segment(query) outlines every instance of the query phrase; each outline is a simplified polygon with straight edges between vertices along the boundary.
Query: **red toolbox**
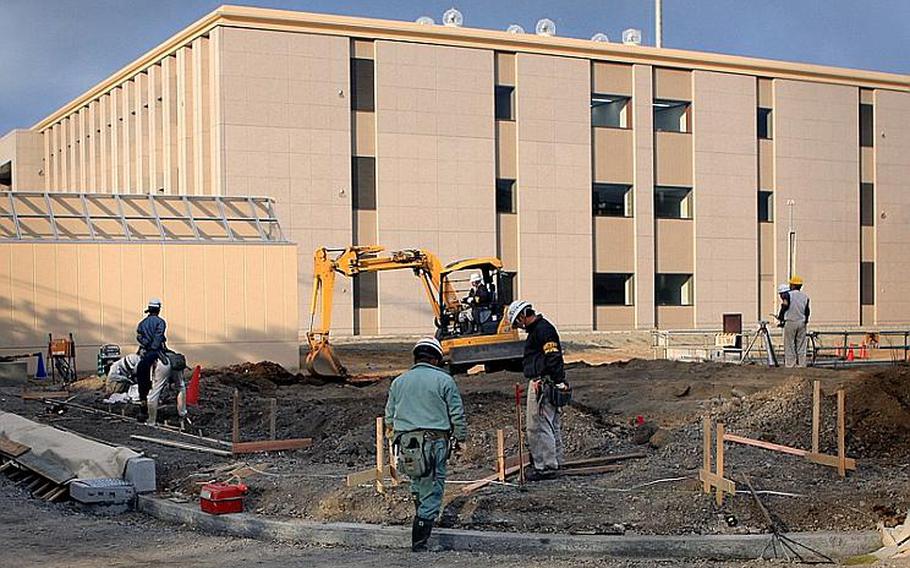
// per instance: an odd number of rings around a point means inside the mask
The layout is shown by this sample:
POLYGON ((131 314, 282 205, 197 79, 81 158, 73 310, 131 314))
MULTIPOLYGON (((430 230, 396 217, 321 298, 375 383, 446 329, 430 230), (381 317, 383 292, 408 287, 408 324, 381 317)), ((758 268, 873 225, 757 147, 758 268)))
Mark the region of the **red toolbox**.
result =
POLYGON ((203 512, 215 515, 243 512, 243 500, 248 488, 242 484, 211 483, 203 486, 200 493, 200 505, 203 512))

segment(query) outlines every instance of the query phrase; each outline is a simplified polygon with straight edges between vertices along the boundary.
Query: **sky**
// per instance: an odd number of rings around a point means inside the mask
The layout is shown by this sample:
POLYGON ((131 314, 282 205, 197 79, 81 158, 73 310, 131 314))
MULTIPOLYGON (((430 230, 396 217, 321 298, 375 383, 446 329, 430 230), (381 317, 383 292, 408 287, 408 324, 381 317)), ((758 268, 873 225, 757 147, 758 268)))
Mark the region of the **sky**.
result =
MULTIPOLYGON (((0 135, 14 128, 28 128, 183 28, 225 2, 205 0, 0 0, 0 135)), ((723 53, 910 74, 910 0, 664 0, 664 47, 723 53)), ((423 0, 264 0, 236 0, 237 4, 411 21, 425 14, 439 21, 444 11, 453 5, 464 14, 465 27, 504 29, 513 22, 531 31, 539 18, 548 17, 556 22, 558 35, 589 39, 594 33, 603 32, 616 42, 624 28, 642 28, 644 44, 653 45, 653 0, 423 0)))

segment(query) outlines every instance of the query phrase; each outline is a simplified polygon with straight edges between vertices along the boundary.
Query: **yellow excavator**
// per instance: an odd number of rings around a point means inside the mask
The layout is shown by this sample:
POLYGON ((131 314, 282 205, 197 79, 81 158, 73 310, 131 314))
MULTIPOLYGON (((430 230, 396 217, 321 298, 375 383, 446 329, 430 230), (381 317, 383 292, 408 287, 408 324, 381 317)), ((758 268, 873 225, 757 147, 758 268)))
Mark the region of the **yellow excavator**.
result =
POLYGON ((306 360, 307 370, 314 376, 346 378, 348 374, 329 342, 332 314, 334 284, 337 273, 354 278, 360 274, 405 269, 411 269, 420 281, 434 313, 435 335, 441 342, 451 373, 460 373, 475 365, 484 365, 488 372, 500 370, 520 370, 524 343, 510 326, 504 314, 510 299, 503 297, 503 284, 507 276, 498 257, 490 257, 467 259, 443 265, 433 253, 418 248, 387 252, 383 246, 369 246, 353 246, 342 249, 318 248, 314 255, 314 279, 309 330, 307 334, 309 350, 306 360), (484 286, 491 292, 489 305, 469 307, 459 296, 461 283, 467 282, 466 273, 480 275, 484 286))

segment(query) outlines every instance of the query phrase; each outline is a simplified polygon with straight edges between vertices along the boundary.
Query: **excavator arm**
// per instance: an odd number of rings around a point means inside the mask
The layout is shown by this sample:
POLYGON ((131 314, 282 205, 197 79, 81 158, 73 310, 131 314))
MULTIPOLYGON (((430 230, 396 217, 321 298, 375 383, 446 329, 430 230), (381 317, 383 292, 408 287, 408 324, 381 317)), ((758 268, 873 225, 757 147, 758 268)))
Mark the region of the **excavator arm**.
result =
MULTIPOLYGON (((332 318, 333 297, 336 274, 354 277, 362 273, 407 269, 412 269, 421 282, 438 322, 442 309, 437 300, 440 296, 443 266, 435 255, 422 249, 410 249, 381 254, 386 250, 380 246, 353 246, 343 249, 318 248, 314 254, 314 276, 309 329, 307 336, 309 351, 306 360, 306 367, 312 375, 346 377, 347 371, 335 355, 329 341, 332 318)), ((458 304, 457 293, 452 289, 445 289, 442 295, 445 304, 450 307, 458 304)))

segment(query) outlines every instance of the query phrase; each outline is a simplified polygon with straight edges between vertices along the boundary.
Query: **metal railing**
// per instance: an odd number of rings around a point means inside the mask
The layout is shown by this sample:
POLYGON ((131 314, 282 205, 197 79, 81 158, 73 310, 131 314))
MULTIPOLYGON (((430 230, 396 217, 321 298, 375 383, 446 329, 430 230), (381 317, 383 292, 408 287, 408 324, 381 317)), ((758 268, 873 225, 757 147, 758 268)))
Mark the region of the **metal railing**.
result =
POLYGON ((286 242, 270 198, 258 197, 117 194, 13 191, 0 191, 0 241, 73 241, 102 242, 118 241, 135 242, 211 242, 286 242))

